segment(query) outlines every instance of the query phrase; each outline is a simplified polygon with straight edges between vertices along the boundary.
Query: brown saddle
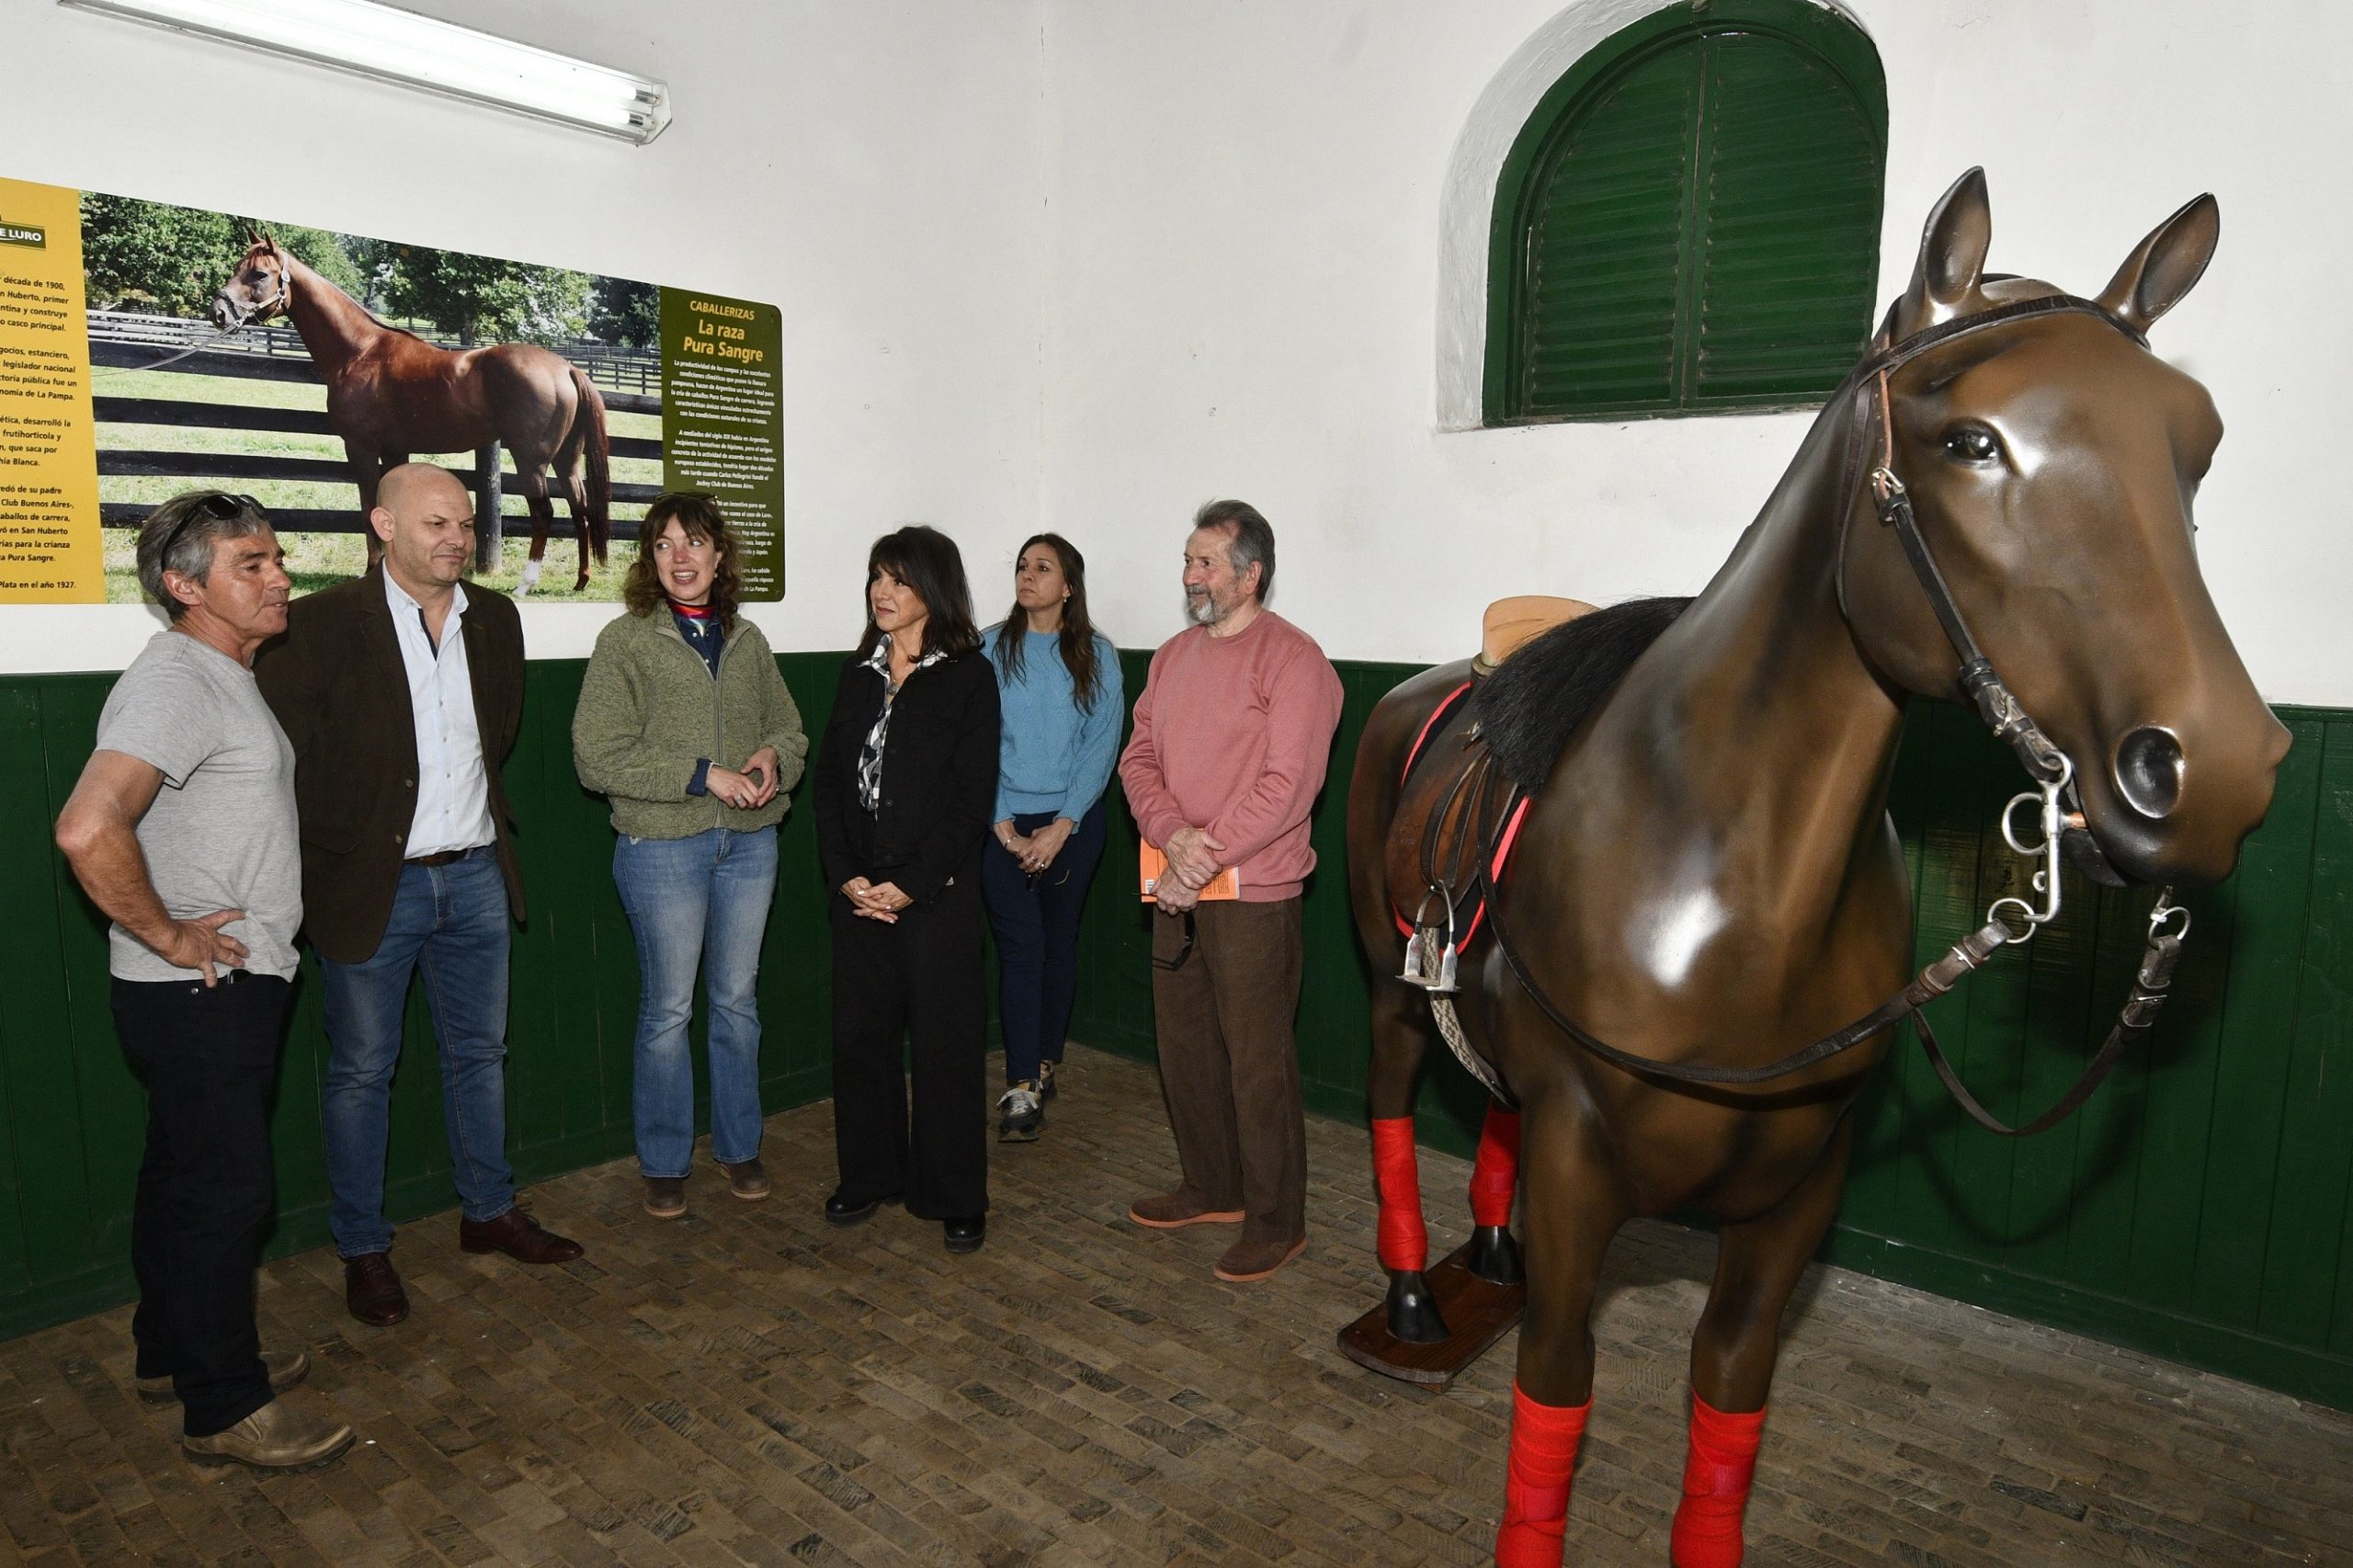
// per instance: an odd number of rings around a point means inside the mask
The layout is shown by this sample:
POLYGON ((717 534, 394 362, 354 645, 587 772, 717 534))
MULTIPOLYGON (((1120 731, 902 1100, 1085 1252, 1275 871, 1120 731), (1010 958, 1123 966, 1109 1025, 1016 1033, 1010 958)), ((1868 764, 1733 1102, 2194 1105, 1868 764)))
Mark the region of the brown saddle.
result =
POLYGON ((1450 692, 1432 713, 1404 760, 1400 793, 1385 847, 1385 872, 1393 901, 1392 918, 1410 938, 1419 928, 1456 949, 1467 947, 1483 917, 1486 892, 1504 868, 1525 800, 1481 739, 1471 699, 1476 682, 1532 638, 1595 608, 1577 600, 1521 595, 1492 603, 1483 619, 1481 653, 1472 663, 1473 678, 1450 692))

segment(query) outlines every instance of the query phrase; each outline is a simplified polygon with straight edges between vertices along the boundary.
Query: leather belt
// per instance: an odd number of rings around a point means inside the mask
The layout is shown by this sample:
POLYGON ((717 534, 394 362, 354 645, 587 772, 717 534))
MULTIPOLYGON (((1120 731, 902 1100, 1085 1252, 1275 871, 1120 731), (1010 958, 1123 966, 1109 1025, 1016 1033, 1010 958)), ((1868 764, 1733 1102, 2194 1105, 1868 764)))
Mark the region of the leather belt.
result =
POLYGON ((483 846, 460 849, 450 849, 406 858, 404 864, 430 868, 443 867, 459 861, 477 853, 483 846))

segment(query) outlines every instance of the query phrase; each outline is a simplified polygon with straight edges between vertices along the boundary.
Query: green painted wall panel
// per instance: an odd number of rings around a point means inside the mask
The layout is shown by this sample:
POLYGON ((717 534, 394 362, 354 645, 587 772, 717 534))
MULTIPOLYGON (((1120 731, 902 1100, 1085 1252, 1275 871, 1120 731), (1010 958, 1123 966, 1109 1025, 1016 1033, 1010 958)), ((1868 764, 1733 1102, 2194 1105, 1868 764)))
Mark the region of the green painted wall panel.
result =
MULTIPOLYGON (((1824 1255, 1841 1263, 2353 1409, 2353 712, 2284 709, 2296 739, 2273 811, 2232 882, 2189 899, 2197 925, 2165 1023, 2074 1123, 2041 1143, 1998 1141, 1964 1124, 1907 1040, 1865 1093, 1848 1199, 1824 1255)), ((128 1298, 127 1210, 142 1111, 107 1015, 103 926, 64 873, 48 829, 86 753, 109 676, 0 677, 0 790, 20 807, 0 818, 0 894, 18 915, 11 1000, 0 1026, 0 1334, 17 1333, 128 1298)), ((524 1181, 627 1153, 636 978, 633 945, 611 883, 606 810, 571 775, 567 727, 583 665, 555 661, 531 666, 524 741, 510 766, 532 915, 516 939, 509 1083, 510 1153, 524 1181)), ((1996 1110, 2031 1114, 2057 1094, 2107 1032, 2138 956, 2146 897, 2089 888, 2070 874, 2061 923, 1934 1010, 1945 1043, 1996 1110)), ((1994 813, 2023 783, 2011 762, 1958 710, 1927 708, 1912 718, 1889 797, 1915 876, 1919 957, 1932 958, 2019 881, 1994 813)), ((1353 938, 1343 873, 1346 776, 1365 716, 1411 665, 1345 665, 1346 712, 1313 834, 1322 864, 1304 902, 1308 960, 1299 1045, 1308 1101, 1322 1113, 1360 1118, 1371 971, 1353 938)), ((827 1092, 827 948, 812 823, 804 803, 788 818, 761 986, 765 1103, 776 1109, 827 1092)), ((1105 867, 1083 924, 1077 1039, 1144 1060, 1153 1052, 1148 913, 1133 896, 1135 835, 1114 782, 1105 867)), ((272 1122, 281 1196, 274 1253, 326 1240, 316 1098, 324 1055, 316 975, 303 976, 272 1122)), ((433 1043, 418 994, 396 1090, 389 1199, 397 1221, 452 1208, 433 1043)), ((1419 1106, 1424 1141, 1468 1153, 1483 1108, 1481 1093, 1434 1039, 1419 1106)), ((779 661, 813 733, 823 729, 840 657, 796 653, 779 661)), ((1439 1231, 1468 1223, 1462 1194, 1433 1191, 1426 1199, 1439 1231)), ((1129 692, 1141 691, 1148 656, 1122 653, 1129 692)))

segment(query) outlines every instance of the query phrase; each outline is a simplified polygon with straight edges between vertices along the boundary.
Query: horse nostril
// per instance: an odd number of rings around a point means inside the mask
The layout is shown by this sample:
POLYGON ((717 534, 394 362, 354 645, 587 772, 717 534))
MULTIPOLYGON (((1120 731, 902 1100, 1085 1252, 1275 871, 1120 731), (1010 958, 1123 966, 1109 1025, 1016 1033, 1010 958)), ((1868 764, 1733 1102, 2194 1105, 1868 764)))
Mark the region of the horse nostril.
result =
POLYGON ((2144 817, 2162 820, 2178 804, 2186 760, 2175 734, 2160 727, 2145 726, 2131 732, 2117 747, 2113 770, 2114 779, 2126 803, 2144 817))

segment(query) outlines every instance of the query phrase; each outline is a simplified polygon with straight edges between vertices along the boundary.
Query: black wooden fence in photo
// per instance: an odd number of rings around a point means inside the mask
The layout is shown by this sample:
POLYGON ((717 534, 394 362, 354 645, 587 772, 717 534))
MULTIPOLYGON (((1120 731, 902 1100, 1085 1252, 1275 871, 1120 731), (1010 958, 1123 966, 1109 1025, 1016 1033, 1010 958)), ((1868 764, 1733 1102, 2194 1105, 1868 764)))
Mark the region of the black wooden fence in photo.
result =
MULTIPOLYGON (((166 373, 319 383, 323 381, 295 335, 290 349, 259 340, 251 347, 210 347, 164 367, 154 361, 186 333, 97 336, 99 312, 94 312, 90 357, 94 369, 157 369, 166 373)), ((199 483, 221 481, 355 483, 349 464, 341 460, 252 453, 102 449, 96 454, 100 476, 170 477, 199 483)), ((243 406, 185 399, 101 395, 93 398, 97 422, 271 433, 335 436, 324 411, 243 406)), ((477 568, 487 571, 497 566, 503 535, 502 497, 512 471, 495 442, 475 451, 472 472, 454 471, 474 494, 478 527, 477 568)), ((363 533, 368 526, 358 509, 356 486, 352 505, 344 508, 271 507, 279 533, 363 533)), ((661 414, 657 362, 651 394, 610 389, 605 372, 628 363, 615 357, 601 366, 592 358, 574 360, 597 382, 608 412, 661 414)), ((153 503, 104 502, 100 509, 103 527, 136 527, 153 508, 153 503)), ((661 460, 664 442, 657 438, 614 437, 608 441, 612 457, 661 460)), ((616 483, 610 488, 614 506, 648 504, 661 493, 658 485, 616 483)), ((636 520, 614 517, 610 538, 622 542, 637 538, 636 520)), ((569 537, 569 516, 559 499, 551 539, 569 537)), ((132 318, 185 329, 198 324, 167 318, 132 318)), ((642 364, 623 377, 642 383, 642 364)))

